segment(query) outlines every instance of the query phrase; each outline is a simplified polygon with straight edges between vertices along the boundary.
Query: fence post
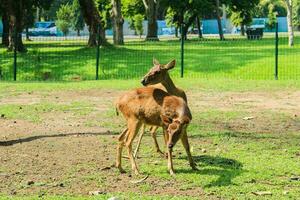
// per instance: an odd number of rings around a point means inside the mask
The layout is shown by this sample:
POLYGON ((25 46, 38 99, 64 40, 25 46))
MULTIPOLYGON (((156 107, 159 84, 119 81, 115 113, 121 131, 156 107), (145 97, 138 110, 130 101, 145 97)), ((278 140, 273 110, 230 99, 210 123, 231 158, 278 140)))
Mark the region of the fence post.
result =
POLYGON ((14 37, 14 45, 13 43, 14 47, 13 45, 14 51, 14 60, 13 65, 14 81, 18 80, 17 79, 17 50, 18 46, 17 41, 18 34, 16 29, 15 27, 14 32, 12 37, 14 37))
POLYGON ((99 78, 99 65, 100 49, 100 42, 101 44, 100 38, 101 40, 100 35, 100 25, 98 25, 97 30, 97 43, 96 58, 96 80, 100 79, 99 78))
POLYGON ((182 21, 181 25, 181 29, 180 27, 181 31, 181 78, 183 78, 184 70, 184 36, 183 29, 184 25, 182 21))
POLYGON ((276 18, 275 31, 275 70, 274 77, 275 75, 275 80, 278 80, 278 44, 279 40, 278 35, 278 22, 276 18))

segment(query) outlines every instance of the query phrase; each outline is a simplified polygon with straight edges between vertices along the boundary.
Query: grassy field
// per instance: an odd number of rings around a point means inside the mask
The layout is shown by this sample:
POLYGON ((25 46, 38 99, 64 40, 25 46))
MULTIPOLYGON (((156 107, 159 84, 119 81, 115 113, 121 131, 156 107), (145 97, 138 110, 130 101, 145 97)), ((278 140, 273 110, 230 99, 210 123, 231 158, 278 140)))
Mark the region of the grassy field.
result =
MULTIPOLYGON (((300 174, 299 162, 300 156, 299 142, 300 120, 300 82, 296 81, 199 80, 193 79, 175 79, 176 84, 186 90, 193 117, 188 133, 193 155, 200 171, 191 171, 182 146, 179 142, 175 147, 174 154, 175 179, 169 176, 166 161, 154 152, 154 146, 150 135, 145 135, 137 163, 142 173, 150 177, 143 182, 135 185, 132 181, 142 178, 131 175, 129 160, 123 159, 126 174, 119 174, 118 170, 110 166, 114 163, 117 136, 125 125, 120 115, 116 117, 113 102, 123 91, 140 86, 139 80, 111 80, 59 83, 11 83, 5 82, 0 84, 0 199, 36 199, 42 197, 48 199, 105 199, 114 196, 124 199, 274 199, 295 199, 299 198, 300 174), (98 196, 90 196, 90 191, 100 191, 98 196)), ((162 136, 159 130, 158 139, 163 148, 162 136)))
MULTIPOLYGON (((261 40, 250 41, 244 38, 229 38, 225 41, 220 41, 216 38, 208 38, 204 40, 191 39, 185 42, 185 76, 199 78, 216 78, 251 79, 270 80, 274 78, 275 53, 274 38, 266 37, 261 40)), ((91 80, 95 79, 96 48, 86 48, 86 40, 83 38, 71 38, 65 40, 57 38, 47 39, 36 38, 31 42, 26 42, 28 49, 28 53, 18 55, 18 80, 41 80, 45 79, 54 80, 91 80)), ((173 76, 179 77, 180 73, 180 40, 163 40, 159 42, 129 41, 123 46, 116 46, 108 45, 100 48, 100 79, 121 79, 140 78, 151 66, 153 57, 158 58, 163 64, 172 59, 177 59, 177 67, 173 72, 173 76)), ((295 37, 295 45, 292 49, 287 46, 287 38, 281 35, 279 43, 279 79, 299 79, 300 75, 300 68, 298 64, 300 56, 300 36, 295 37)), ((13 60, 13 54, 8 52, 2 47, 0 50, 0 66, 4 75, 3 79, 12 80, 13 60)))

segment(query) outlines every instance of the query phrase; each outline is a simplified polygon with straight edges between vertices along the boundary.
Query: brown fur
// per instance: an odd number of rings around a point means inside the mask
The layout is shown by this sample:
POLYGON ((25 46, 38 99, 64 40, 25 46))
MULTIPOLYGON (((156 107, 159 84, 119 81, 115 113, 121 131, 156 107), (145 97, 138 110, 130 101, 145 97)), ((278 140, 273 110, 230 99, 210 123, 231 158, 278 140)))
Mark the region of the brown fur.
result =
MULTIPOLYGON (((187 98, 185 92, 181 89, 175 86, 175 85, 169 75, 168 70, 172 69, 175 67, 176 61, 174 60, 171 61, 167 64, 161 64, 155 59, 153 59, 153 65, 154 65, 149 71, 143 78, 141 83, 145 86, 151 86, 163 90, 172 95, 174 95, 182 98, 186 102, 187 102, 187 98)), ((153 125, 150 129, 151 135, 154 141, 156 149, 158 153, 163 154, 159 147, 156 137, 156 131, 159 127, 153 127, 153 125)), ((145 129, 143 124, 142 132, 139 137, 136 149, 134 153, 134 157, 136 157, 144 132, 145 129)))
POLYGON ((176 143, 178 139, 182 140, 188 156, 190 164, 195 169, 195 165, 191 155, 186 135, 186 129, 188 124, 192 118, 190 111, 185 101, 181 98, 173 96, 162 90, 152 87, 145 87, 143 88, 139 88, 128 92, 122 95, 117 102, 117 108, 123 115, 127 122, 127 128, 120 134, 119 139, 117 158, 116 165, 122 173, 123 171, 121 164, 121 155, 123 146, 128 147, 128 155, 132 165, 132 169, 138 174, 139 173, 132 153, 132 143, 138 131, 142 124, 147 124, 149 125, 163 127, 165 138, 165 143, 169 146, 168 151, 168 166, 170 174, 174 174, 172 160, 172 148, 176 143), (169 129, 169 125, 174 122, 178 123, 177 129, 169 129))

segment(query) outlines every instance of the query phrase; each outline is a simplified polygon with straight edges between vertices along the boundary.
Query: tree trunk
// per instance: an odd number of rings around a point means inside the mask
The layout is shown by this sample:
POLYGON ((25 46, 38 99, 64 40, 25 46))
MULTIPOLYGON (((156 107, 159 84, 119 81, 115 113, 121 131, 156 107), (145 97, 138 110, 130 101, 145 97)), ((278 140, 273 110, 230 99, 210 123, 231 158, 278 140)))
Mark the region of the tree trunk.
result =
POLYGON ((175 37, 178 38, 178 27, 176 25, 175 30, 175 37))
POLYGON ((9 18, 9 41, 8 50, 12 50, 15 48, 17 49, 15 50, 22 52, 26 52, 26 49, 22 41, 22 37, 23 23, 22 25, 23 19, 23 14, 24 10, 23 5, 23 0, 17 0, 19 1, 11 0, 13 1, 8 1, 7 12, 8 10, 9 18))
POLYGON ((196 19, 196 23, 198 28, 198 36, 199 38, 203 38, 203 36, 201 28, 201 23, 199 18, 197 15, 196 19))
POLYGON ((77 29, 77 36, 80 36, 80 29, 77 29))
POLYGON ((124 44, 123 29, 123 25, 124 21, 121 12, 121 0, 112 0, 112 9, 113 27, 113 43, 116 45, 122 45, 124 44))
POLYGON ((221 20, 220 11, 220 4, 219 0, 216 0, 216 14, 218 26, 218 29, 220 40, 225 40, 224 36, 223 31, 221 20))
POLYGON ((188 29, 195 20, 196 16, 196 14, 195 14, 191 16, 188 20, 183 27, 183 32, 185 41, 187 39, 187 35, 188 29))
POLYGON ((293 18, 293 14, 292 9, 293 11, 292 5, 293 7, 292 2, 292 0, 285 0, 286 5, 287 9, 287 21, 288 29, 289 41, 288 43, 291 48, 294 44, 294 37, 293 24, 292 20, 293 18))
POLYGON ((146 14, 148 22, 148 30, 146 38, 146 40, 158 40, 157 31, 157 5, 159 0, 143 0, 144 6, 145 6, 146 14))
POLYGON ((9 21, 8 12, 7 14, 6 10, 3 9, 2 17, 3 27, 2 40, 2 44, 7 47, 8 47, 9 43, 9 21))
POLYGON ((29 37, 29 28, 27 27, 25 28, 26 34, 26 41, 31 41, 29 37))
POLYGON ((241 35, 244 36, 245 36, 245 27, 243 23, 241 25, 241 35))
POLYGON ((100 30, 100 44, 102 44, 106 42, 105 35, 105 31, 102 26, 101 22, 101 18, 99 13, 97 9, 93 0, 79 0, 79 2, 82 14, 85 22, 88 26, 89 31, 89 35, 88 46, 92 47, 97 45, 97 38, 98 26, 100 30))

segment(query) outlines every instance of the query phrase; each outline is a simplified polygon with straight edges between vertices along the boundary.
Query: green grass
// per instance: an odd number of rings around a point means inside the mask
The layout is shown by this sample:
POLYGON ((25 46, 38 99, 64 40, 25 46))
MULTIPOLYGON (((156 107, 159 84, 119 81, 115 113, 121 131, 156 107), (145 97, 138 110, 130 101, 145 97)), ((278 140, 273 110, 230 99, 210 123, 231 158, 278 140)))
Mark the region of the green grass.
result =
MULTIPOLYGON (((266 80, 273 79, 275 55, 274 54, 274 38, 267 37, 261 40, 250 41, 246 39, 242 38, 235 39, 231 38, 225 41, 220 41, 216 39, 196 40, 192 39, 185 43, 185 76, 195 78, 222 78, 266 80)), ((41 80, 45 79, 54 80, 71 80, 75 79, 88 80, 93 80, 95 76, 96 49, 86 47, 86 41, 80 40, 40 41, 27 42, 28 53, 18 54, 18 80, 41 80)), ((159 42, 133 41, 129 41, 123 46, 116 46, 108 45, 100 48, 100 79, 120 79, 139 78, 147 72, 152 65, 152 58, 154 57, 165 63, 174 58, 177 60, 177 68, 172 71, 173 77, 179 77, 180 73, 180 41, 176 40, 163 40, 159 42)), ((279 43, 279 79, 299 79, 300 75, 299 59, 300 55, 300 37, 295 37, 295 45, 292 49, 287 46, 287 37, 281 36, 279 43)), ((2 47, 0 50, 0 62, 5 80, 12 80, 12 74, 13 55, 2 47)))
POLYGON ((37 123, 42 121, 42 114, 45 113, 54 112, 52 113, 58 112, 62 112, 66 113, 67 112, 71 113, 75 115, 85 115, 93 110, 93 109, 92 105, 91 105, 86 102, 73 102, 70 104, 57 104, 45 102, 41 102, 41 103, 30 105, 26 105, 18 104, 20 105, 13 104, 1 105, 0 110, 1 115, 4 115, 5 118, 10 119, 21 119, 37 123))
MULTIPOLYGON (((225 199, 295 199, 299 198, 300 181, 291 181, 290 176, 300 176, 299 159, 299 142, 300 136, 298 131, 286 129, 278 130, 279 125, 289 122, 300 124, 299 118, 292 119, 289 115, 277 110, 262 112, 257 111, 256 117, 261 117, 255 122, 264 125, 260 119, 267 121, 268 131, 262 131, 259 127, 255 129, 247 126, 252 121, 247 121, 239 130, 217 125, 223 124, 234 125, 240 122, 243 117, 249 114, 245 107, 241 106, 230 110, 223 110, 218 108, 193 112, 193 120, 189 130, 192 152, 200 170, 195 172, 189 168, 184 151, 180 144, 176 145, 174 152, 176 156, 174 163, 176 171, 176 180, 182 184, 177 189, 183 191, 199 187, 203 189, 205 193, 225 199), (256 196, 251 192, 268 191, 272 192, 272 196, 256 196)), ((52 92, 79 91, 98 89, 102 89, 114 91, 123 90, 140 86, 138 80, 105 80, 99 81, 48 83, 15 83, 5 82, 0 85, 0 98, 16 96, 29 92, 36 94, 48 94, 52 92)), ((247 91, 272 93, 278 91, 292 92, 300 90, 300 83, 296 81, 248 81, 216 80, 175 79, 176 83, 190 92, 216 93, 229 92, 243 92, 247 91)), ((91 104, 75 100, 75 103, 58 105, 44 101, 33 105, 22 105, 22 114, 19 113, 19 105, 1 105, 0 112, 12 119, 20 118, 26 120, 39 122, 39 116, 45 112, 64 111, 86 115, 93 110, 91 104)), ((153 145, 149 136, 144 136, 150 145, 143 145, 140 154, 142 158, 137 161, 142 172, 149 174, 162 182, 172 179, 166 169, 166 160, 158 158, 153 152, 153 145)), ((60 196, 49 196, 45 195, 45 199, 61 200, 66 199, 106 199, 113 196, 117 196, 123 199, 193 199, 187 196, 183 197, 157 196, 143 195, 143 192, 151 191, 151 184, 146 183, 137 186, 142 194, 124 193, 113 193, 103 194, 96 197, 78 196, 67 194, 60 196)), ((97 119, 101 119, 101 123, 91 120, 92 125, 104 126, 114 131, 121 131, 119 125, 124 125, 118 116, 114 115, 112 108, 105 112, 98 113, 97 119), (110 123, 113 119, 116 124, 110 123)), ((86 185, 93 181, 98 183, 100 187, 104 180, 102 172, 98 171, 78 178, 86 185)), ((67 181, 71 181, 81 167, 93 169, 97 167, 88 163, 84 166, 73 166, 66 176, 67 181)), ((38 196, 20 197, 10 197, 3 194, 0 199, 38 199, 38 196)), ((125 159, 124 163, 126 170, 130 170, 129 163, 125 159)))

